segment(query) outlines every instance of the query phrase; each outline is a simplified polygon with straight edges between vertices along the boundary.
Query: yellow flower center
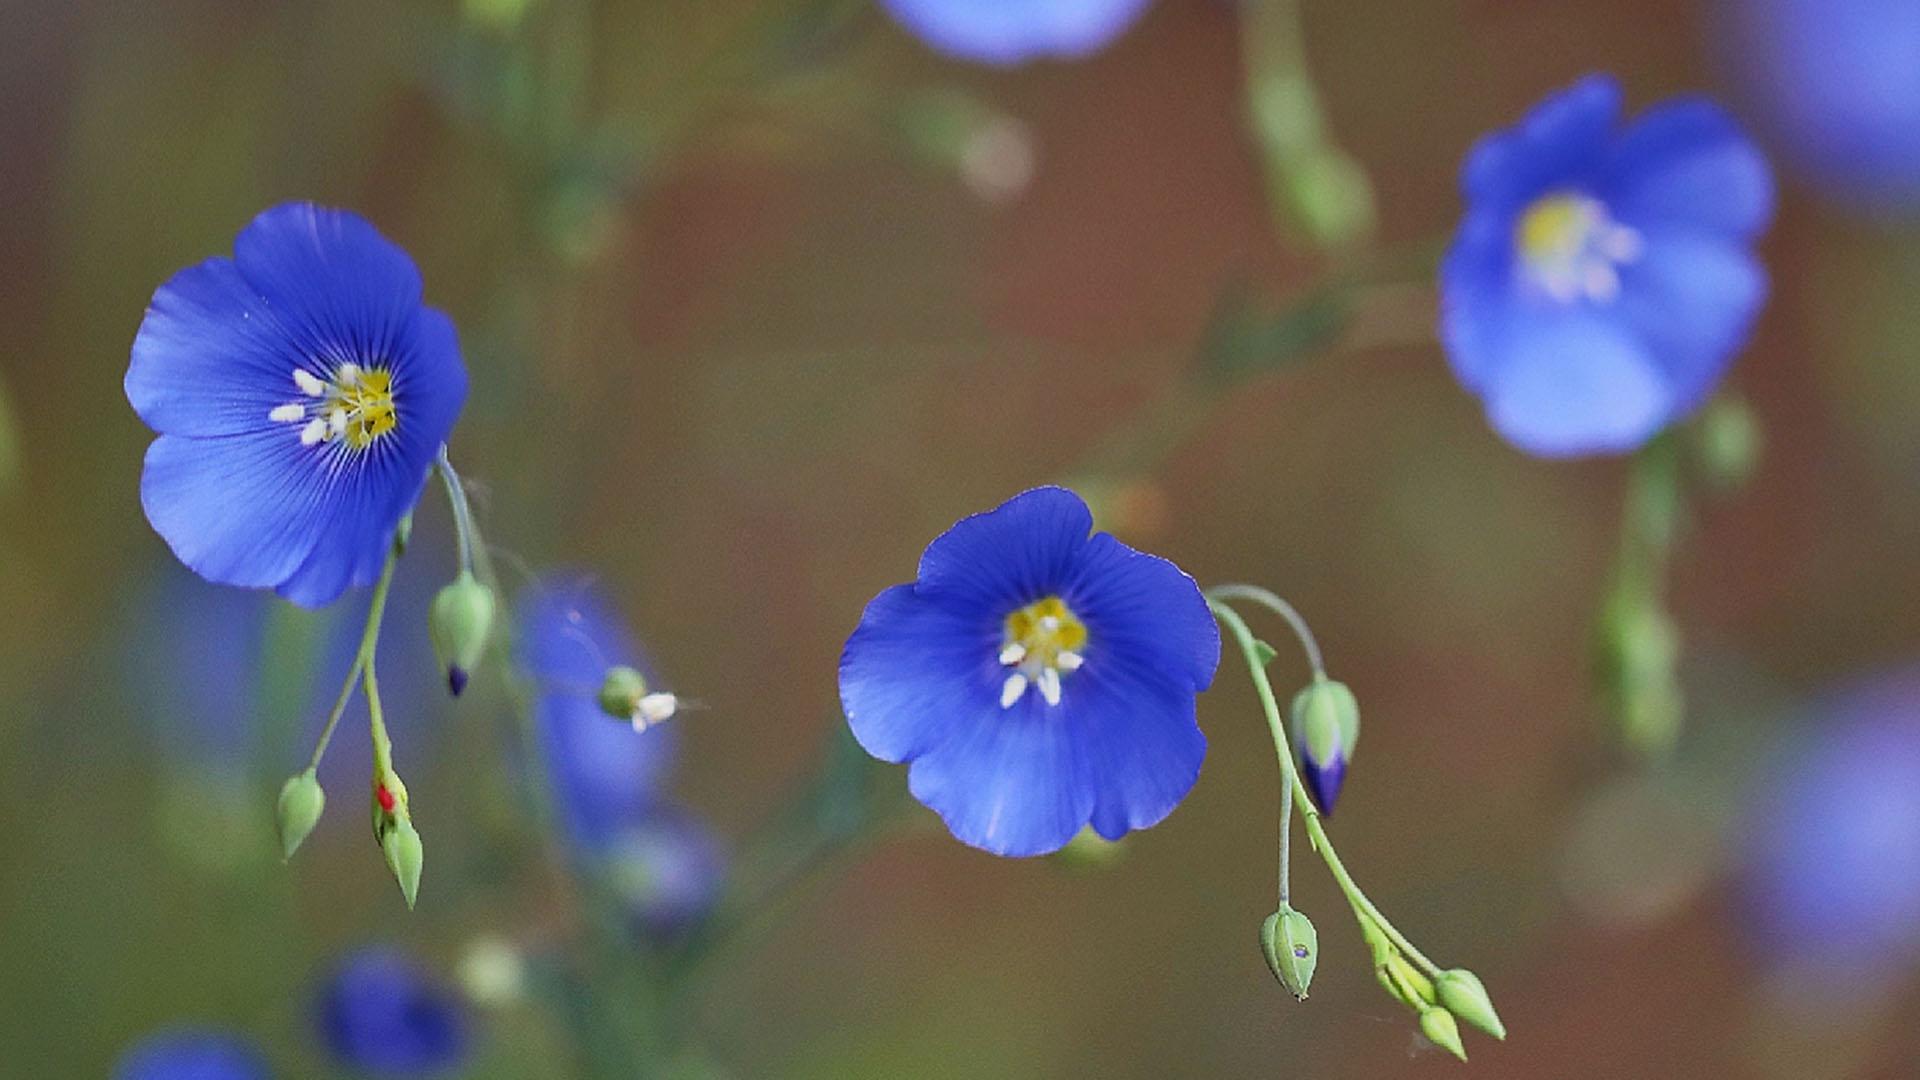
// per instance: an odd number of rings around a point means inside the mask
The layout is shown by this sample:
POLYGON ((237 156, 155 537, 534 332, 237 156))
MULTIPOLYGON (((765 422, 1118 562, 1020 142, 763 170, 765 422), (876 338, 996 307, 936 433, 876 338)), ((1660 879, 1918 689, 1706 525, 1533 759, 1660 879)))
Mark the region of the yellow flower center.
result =
POLYGON ((325 381, 303 368, 295 368, 291 377, 304 399, 274 407, 268 414, 271 421, 298 425, 300 443, 307 446, 337 441, 356 451, 364 450, 398 426, 398 413, 394 397, 391 370, 381 367, 364 368, 350 362, 341 363, 325 381))
POLYGON ((350 386, 335 382, 334 407, 346 410, 347 418, 342 436, 349 446, 357 450, 366 448, 377 438, 390 432, 397 426, 397 415, 391 390, 391 373, 383 368, 364 369, 350 386))
POLYGON ((1602 202, 1585 194, 1556 192, 1538 198, 1524 210, 1514 227, 1513 241, 1524 278, 1552 300, 1565 303, 1583 299, 1597 303, 1611 302, 1620 292, 1620 267, 1638 260, 1645 246, 1638 230, 1615 221, 1602 202))
POLYGON ((1001 664, 1014 669, 1007 677, 1002 689, 1001 702, 1003 708, 1011 708, 1030 687, 1036 688, 1048 706, 1059 704, 1061 697, 1062 676, 1078 670, 1085 661, 1082 652, 1088 640, 1087 627, 1057 595, 1047 597, 1018 609, 1007 617, 1004 627, 1003 645, 999 657, 1001 664))

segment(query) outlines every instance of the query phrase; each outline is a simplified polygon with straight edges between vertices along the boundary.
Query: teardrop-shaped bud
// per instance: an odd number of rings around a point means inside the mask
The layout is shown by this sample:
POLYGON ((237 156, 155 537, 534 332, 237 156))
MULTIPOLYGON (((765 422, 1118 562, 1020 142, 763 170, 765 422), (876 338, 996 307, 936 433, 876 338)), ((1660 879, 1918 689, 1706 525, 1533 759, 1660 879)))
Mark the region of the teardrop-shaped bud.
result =
POLYGON ((400 817, 394 821, 382 836, 381 843, 385 859, 399 886, 410 910, 414 907, 423 865, 423 846, 418 833, 407 817, 400 817))
POLYGON ((1471 971, 1464 969, 1451 969, 1441 973, 1434 981, 1437 1002, 1460 1019, 1498 1039, 1504 1040, 1506 1032, 1481 981, 1471 971))
POLYGON ((1359 723, 1357 700, 1344 684, 1321 675, 1295 696, 1291 707, 1294 736, 1298 744, 1303 777, 1322 815, 1330 815, 1338 796, 1357 742, 1359 723))
POLYGON ((1420 1027, 1425 1037, 1436 1045, 1447 1050, 1464 1063, 1467 1059, 1460 1037, 1456 1020, 1452 1013, 1443 1008, 1433 1007, 1422 1012, 1420 1016, 1420 1027))
POLYGON ((325 801, 324 793, 313 771, 309 770, 289 778, 283 786, 277 802, 277 828, 285 859, 290 859, 315 826, 322 815, 325 801))
POLYGON ((1317 962, 1317 933, 1312 923, 1303 913, 1284 905, 1263 922, 1260 933, 1262 949, 1269 968, 1280 983, 1299 1000, 1306 1000, 1317 962))
POLYGON ((430 638, 453 695, 460 695, 484 654, 495 611, 495 602, 492 591, 464 570, 456 580, 442 588, 434 599, 430 614, 430 638))

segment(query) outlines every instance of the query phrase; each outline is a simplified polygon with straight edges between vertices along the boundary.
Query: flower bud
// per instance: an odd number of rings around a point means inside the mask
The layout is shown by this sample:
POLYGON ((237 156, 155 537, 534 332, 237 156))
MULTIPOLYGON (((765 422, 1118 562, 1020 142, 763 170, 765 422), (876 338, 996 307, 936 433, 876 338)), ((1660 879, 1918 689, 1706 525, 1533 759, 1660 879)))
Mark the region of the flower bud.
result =
POLYGON ((1420 1015, 1420 1027, 1425 1037, 1436 1045, 1447 1050, 1464 1063, 1467 1059, 1460 1037, 1457 1023, 1453 1014, 1443 1008, 1434 1007, 1424 1010, 1420 1015))
POLYGON ((1296 694, 1291 707, 1294 735, 1298 743, 1303 777, 1322 814, 1331 815, 1357 742, 1359 727, 1359 716, 1356 698, 1344 684, 1319 675, 1312 684, 1296 694))
POLYGON ((454 696, 459 696, 484 653, 495 610, 495 601, 491 590, 464 570, 455 581, 442 588, 433 601, 430 616, 430 636, 437 658, 447 674, 449 689, 454 696))
POLYGON ((289 860, 315 826, 323 812, 325 795, 313 771, 310 769, 287 779, 280 793, 277 806, 277 827, 284 858, 289 860))
POLYGON ((1700 467, 1709 483, 1722 491, 1736 491, 1749 480, 1758 464, 1762 450, 1762 432, 1752 409, 1743 401, 1733 398, 1718 398, 1702 409, 1696 426, 1697 450, 1700 467))
POLYGON ((1299 1000, 1306 1000, 1317 961, 1317 932, 1307 916, 1283 904, 1277 911, 1266 918, 1260 930, 1261 944, 1268 966, 1278 981, 1299 1000))
POLYGON ((382 836, 381 845, 387 863, 401 889, 410 910, 414 907, 423 864, 423 846, 418 833, 407 817, 399 817, 394 820, 382 836))
POLYGON ((1397 949, 1390 949, 1383 956, 1376 951, 1376 974, 1383 987, 1395 998, 1416 1011, 1425 1011, 1436 1003, 1435 987, 1430 979, 1406 960, 1397 949))
POLYGON ((1465 969, 1451 969, 1442 973, 1434 981, 1437 1000, 1440 1005, 1460 1019, 1502 1041, 1505 1037, 1505 1030, 1482 983, 1472 972, 1465 969))
POLYGON ((623 665, 610 668, 606 673, 598 697, 600 707, 608 716, 625 721, 632 720, 649 691, 645 678, 633 667, 623 665))

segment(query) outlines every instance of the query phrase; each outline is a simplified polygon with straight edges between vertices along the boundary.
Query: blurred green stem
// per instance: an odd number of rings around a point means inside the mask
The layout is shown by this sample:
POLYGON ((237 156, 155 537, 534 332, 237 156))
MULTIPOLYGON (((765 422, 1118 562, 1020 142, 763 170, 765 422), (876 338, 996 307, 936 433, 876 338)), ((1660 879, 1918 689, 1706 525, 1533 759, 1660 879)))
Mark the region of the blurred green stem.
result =
POLYGON ((309 771, 317 770, 356 685, 364 671, 370 699, 370 709, 380 736, 384 736, 384 726, 379 723, 378 701, 373 695, 372 660, 388 594, 402 546, 396 541, 391 544, 380 576, 373 591, 359 647, 310 759, 309 771))
MULTIPOLYGON (((1242 617, 1227 602, 1220 588, 1208 591, 1208 605, 1241 649, 1263 709, 1283 776, 1283 785, 1289 789, 1315 852, 1319 853, 1368 935, 1377 932, 1432 976, 1441 970, 1391 924, 1357 884, 1336 852, 1319 813, 1296 770, 1282 714, 1265 667, 1261 644, 1242 617)), ((1245 587, 1228 587, 1228 595, 1244 595, 1245 587)))

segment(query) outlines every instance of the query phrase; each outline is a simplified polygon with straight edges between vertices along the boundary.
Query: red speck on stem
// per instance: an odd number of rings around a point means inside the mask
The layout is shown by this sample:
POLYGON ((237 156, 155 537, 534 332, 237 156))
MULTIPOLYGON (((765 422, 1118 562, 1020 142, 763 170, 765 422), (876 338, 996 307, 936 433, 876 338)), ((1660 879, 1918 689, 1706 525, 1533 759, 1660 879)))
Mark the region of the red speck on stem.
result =
POLYGON ((394 794, 383 784, 378 784, 376 788, 376 799, 384 812, 391 813, 395 810, 396 802, 394 794))

